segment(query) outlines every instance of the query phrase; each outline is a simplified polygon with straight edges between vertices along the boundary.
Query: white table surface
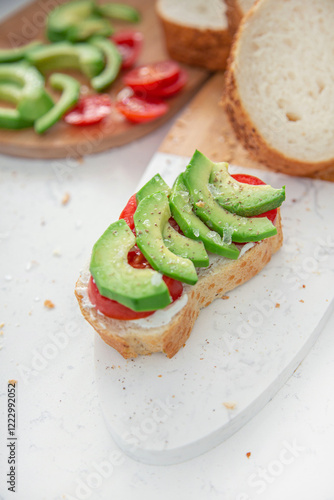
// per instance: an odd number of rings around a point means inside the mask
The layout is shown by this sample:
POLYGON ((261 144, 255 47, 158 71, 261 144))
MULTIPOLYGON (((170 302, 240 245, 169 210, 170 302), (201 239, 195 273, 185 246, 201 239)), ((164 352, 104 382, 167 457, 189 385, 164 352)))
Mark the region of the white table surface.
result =
MULTIPOLYGON (((148 466, 134 461, 121 453, 107 431, 100 409, 95 385, 93 331, 80 315, 73 293, 73 286, 79 271, 97 238, 117 215, 134 190, 148 162, 170 127, 169 123, 153 134, 130 145, 84 159, 83 164, 58 160, 44 161, 16 159, 0 155, 0 324, 5 323, 0 341, 0 499, 38 500, 83 499, 162 499, 291 500, 329 500, 334 498, 333 461, 334 429, 334 343, 332 337, 334 329, 334 314, 330 318, 314 348, 285 385, 262 411, 237 433, 215 449, 193 460, 175 466, 148 466), (17 493, 8 492, 6 482, 8 469, 6 444, 7 412, 7 383, 8 379, 17 379, 17 416, 18 420, 17 441, 17 493), (100 190, 100 204, 92 206, 89 199, 96 190, 100 190), (51 300, 56 307, 49 310, 43 306, 45 299, 51 300), (70 193, 70 202, 63 206, 61 201, 65 193, 70 193)), ((0 2, 0 17, 25 2, 16 0, 9 3, 0 2)))

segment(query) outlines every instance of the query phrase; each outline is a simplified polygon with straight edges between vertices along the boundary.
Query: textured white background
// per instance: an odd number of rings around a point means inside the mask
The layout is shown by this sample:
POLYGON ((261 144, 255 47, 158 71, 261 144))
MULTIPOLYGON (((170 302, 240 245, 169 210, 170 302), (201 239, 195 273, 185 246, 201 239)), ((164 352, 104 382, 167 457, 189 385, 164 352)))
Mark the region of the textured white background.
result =
MULTIPOLYGON (((82 164, 65 165, 66 173, 59 179, 60 162, 16 159, 0 156, 0 242, 1 250, 0 273, 0 323, 4 322, 0 356, 0 499, 36 500, 75 499, 179 499, 276 500, 280 499, 330 500, 334 498, 333 472, 334 414, 333 384, 334 376, 333 314, 316 345, 288 382, 267 406, 241 430, 220 446, 200 457, 180 465, 161 467, 140 464, 121 454, 108 433, 100 410, 95 383, 93 337, 91 328, 81 319, 73 294, 73 286, 79 270, 96 239, 116 216, 135 188, 148 162, 169 128, 170 122, 157 132, 131 145, 85 159, 82 164), (18 378, 18 493, 8 493, 5 483, 7 470, 5 444, 7 379, 18 378), (56 306, 52 311, 42 307, 45 299, 51 299, 56 306), (71 200, 66 207, 60 203, 65 192, 70 192, 71 200), (100 194, 98 205, 90 202, 97 190, 100 194), (295 446, 294 454, 288 449, 295 446)), ((4 15, 24 1, 0 2, 0 16, 4 15)))

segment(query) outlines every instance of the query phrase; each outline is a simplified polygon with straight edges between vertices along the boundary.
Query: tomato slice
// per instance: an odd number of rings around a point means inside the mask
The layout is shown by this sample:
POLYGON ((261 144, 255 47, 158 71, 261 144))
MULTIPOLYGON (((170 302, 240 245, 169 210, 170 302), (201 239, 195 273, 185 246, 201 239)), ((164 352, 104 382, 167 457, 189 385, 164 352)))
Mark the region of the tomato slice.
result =
POLYGON ((137 207, 136 197, 136 193, 130 197, 130 198, 127 203, 127 204, 121 213, 119 219, 124 219, 132 231, 136 234, 135 231, 135 227, 134 223, 133 216, 137 207))
MULTIPOLYGON (((255 176, 250 175, 246 174, 235 174, 231 176, 236 180, 236 181, 247 184, 254 185, 264 185, 267 184, 260 179, 255 176)), ((277 209, 274 209, 258 215, 253 217, 267 217, 273 224, 275 220, 277 215, 277 209)))
POLYGON ((174 61, 163 61, 161 62, 147 64, 131 70, 124 76, 124 83, 138 93, 141 92, 152 91, 159 87, 163 87, 171 85, 178 79, 181 70, 179 65, 174 61))
POLYGON ((131 68, 136 61, 142 48, 143 41, 143 37, 142 33, 138 31, 128 30, 125 30, 118 32, 111 37, 111 40, 116 44, 118 49, 121 54, 122 58, 122 69, 127 69, 131 68))
POLYGON ((132 90, 128 91, 128 89, 123 89, 116 103, 116 109, 130 121, 134 123, 145 123, 163 116, 169 109, 168 104, 161 100, 151 98, 146 99, 134 95, 132 90))
POLYGON ((163 87, 159 87, 159 86, 154 89, 147 91, 147 95, 151 97, 166 98, 172 97, 182 90, 188 81, 188 77, 187 73, 183 70, 181 70, 179 75, 176 81, 169 85, 163 87))
POLYGON ((101 122, 104 118, 110 114, 112 103, 109 94, 93 94, 91 95, 81 96, 77 104, 64 115, 65 122, 72 125, 81 126, 92 125, 101 122))

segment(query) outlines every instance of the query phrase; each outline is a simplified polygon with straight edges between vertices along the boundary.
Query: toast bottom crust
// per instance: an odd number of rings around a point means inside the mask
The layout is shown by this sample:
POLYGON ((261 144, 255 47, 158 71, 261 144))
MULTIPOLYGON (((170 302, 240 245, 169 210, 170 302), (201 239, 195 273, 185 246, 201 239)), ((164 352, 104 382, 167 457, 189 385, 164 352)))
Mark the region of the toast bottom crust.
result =
POLYGON ((223 258, 224 263, 215 263, 202 270, 198 282, 193 286, 186 286, 185 288, 188 298, 186 305, 175 315, 167 325, 157 327, 145 328, 130 321, 117 320, 104 316, 93 307, 88 298, 87 291, 88 281, 90 276, 89 271, 81 275, 76 284, 75 292, 82 314, 106 343, 115 349, 126 359, 156 352, 164 352, 168 358, 173 357, 186 342, 189 336, 201 309, 209 305, 217 298, 221 298, 228 292, 250 279, 262 270, 270 260, 272 255, 282 246, 283 240, 280 212, 279 208, 275 223, 277 234, 256 244, 237 260, 230 260, 227 264, 223 258))

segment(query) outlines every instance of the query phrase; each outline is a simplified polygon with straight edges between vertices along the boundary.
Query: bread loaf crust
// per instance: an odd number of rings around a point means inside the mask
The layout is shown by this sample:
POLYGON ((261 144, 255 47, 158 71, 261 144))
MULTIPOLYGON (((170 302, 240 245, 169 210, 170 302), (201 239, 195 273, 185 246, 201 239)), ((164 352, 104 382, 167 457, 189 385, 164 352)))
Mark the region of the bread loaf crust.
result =
POLYGON ((204 29, 187 26, 172 21, 166 18, 159 8, 159 3, 157 6, 157 14, 161 21, 165 36, 167 50, 171 58, 186 64, 202 67, 211 70, 225 70, 227 61, 232 41, 232 37, 228 29, 224 30, 212 29, 204 29))
POLYGON ((289 175, 300 176, 310 176, 321 172, 334 166, 334 159, 316 162, 308 162, 288 157, 271 146, 263 137, 257 129, 243 104, 239 93, 237 79, 237 63, 239 46, 243 31, 243 27, 251 18, 253 13, 263 2, 257 2, 244 17, 241 21, 240 26, 234 38, 230 54, 228 60, 222 99, 222 103, 231 124, 238 139, 254 159, 266 165, 267 167, 289 175))
POLYGON ((244 15, 239 5, 238 0, 225 0, 226 8, 226 14, 228 22, 229 29, 231 34, 234 35, 234 34, 237 30, 243 16, 244 15))
POLYGON ((169 324, 160 327, 144 328, 130 321, 117 320, 104 316, 93 307, 87 307, 87 282, 80 276, 76 285, 75 292, 82 314, 106 343, 114 348, 125 358, 137 357, 137 355, 150 354, 156 352, 164 352, 169 359, 175 355, 188 339, 192 329, 201 309, 207 306, 214 300, 222 297, 228 292, 250 279, 262 270, 270 260, 272 255, 282 246, 283 239, 280 210, 278 209, 275 225, 277 229, 277 234, 256 244, 250 249, 238 260, 232 260, 224 265, 217 263, 204 270, 194 286, 189 287, 187 304, 172 318, 169 324))

